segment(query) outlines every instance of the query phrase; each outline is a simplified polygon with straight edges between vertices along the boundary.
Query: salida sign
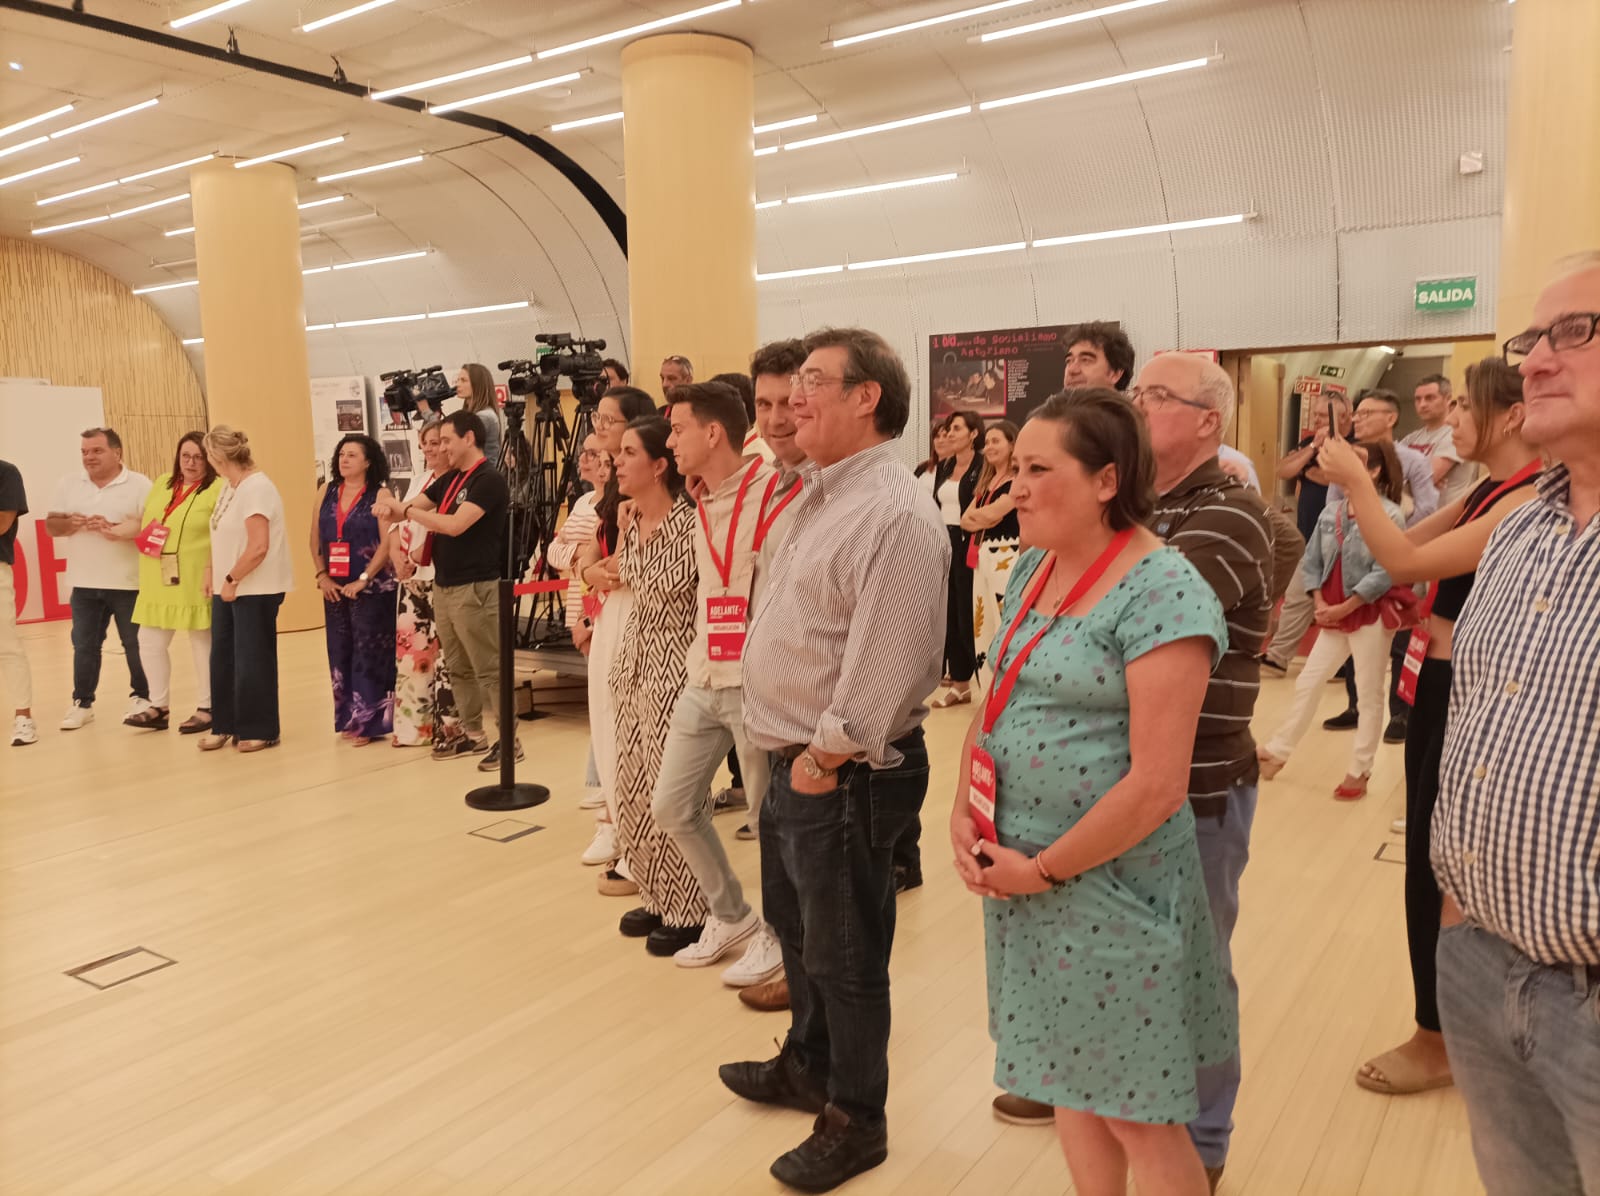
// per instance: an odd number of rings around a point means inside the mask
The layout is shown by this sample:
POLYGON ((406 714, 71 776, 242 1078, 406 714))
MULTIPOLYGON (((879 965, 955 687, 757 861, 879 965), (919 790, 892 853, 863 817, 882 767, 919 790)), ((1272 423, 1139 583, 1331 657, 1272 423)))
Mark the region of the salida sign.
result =
POLYGON ((1471 309, 1476 305, 1476 276, 1454 278, 1418 280, 1415 285, 1414 308, 1419 311, 1450 311, 1471 309))

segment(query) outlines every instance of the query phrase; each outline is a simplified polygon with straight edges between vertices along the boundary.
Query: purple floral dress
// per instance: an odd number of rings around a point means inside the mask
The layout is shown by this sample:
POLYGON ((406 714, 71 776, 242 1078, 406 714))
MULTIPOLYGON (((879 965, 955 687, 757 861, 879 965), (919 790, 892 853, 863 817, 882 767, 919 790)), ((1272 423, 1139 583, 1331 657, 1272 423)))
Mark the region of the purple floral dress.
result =
MULTIPOLYGON (((376 738, 391 734, 396 674, 396 578, 387 564, 356 597, 325 603, 325 631, 332 686, 335 731, 355 737, 376 738)), ((366 570, 381 541, 381 528, 371 506, 377 491, 368 488, 358 498, 344 520, 343 539, 350 547, 349 577, 333 579, 342 586, 355 580, 366 570)), ((328 485, 319 512, 319 534, 324 553, 337 538, 338 481, 328 485)))

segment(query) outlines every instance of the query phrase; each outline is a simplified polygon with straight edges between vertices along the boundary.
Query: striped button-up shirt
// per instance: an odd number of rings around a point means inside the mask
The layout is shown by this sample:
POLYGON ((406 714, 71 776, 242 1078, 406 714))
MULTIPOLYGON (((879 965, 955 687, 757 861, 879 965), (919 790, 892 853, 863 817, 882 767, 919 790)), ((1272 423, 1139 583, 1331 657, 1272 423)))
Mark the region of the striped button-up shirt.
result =
POLYGON ((1566 468, 1558 466, 1538 482, 1538 499, 1507 516, 1491 537, 1454 634, 1451 701, 1430 844, 1438 883, 1474 921, 1541 963, 1600 965, 1600 518, 1578 528, 1569 508, 1570 480, 1566 468))
POLYGON ((928 712, 923 702, 940 679, 945 627, 945 595, 950 559, 949 537, 891 440, 821 469, 812 462, 802 467, 803 491, 793 502, 793 524, 762 587, 746 646, 743 696, 745 725, 756 746, 770 749, 811 742, 824 752, 861 759, 876 768, 893 767, 902 757, 890 744, 918 727, 928 712))

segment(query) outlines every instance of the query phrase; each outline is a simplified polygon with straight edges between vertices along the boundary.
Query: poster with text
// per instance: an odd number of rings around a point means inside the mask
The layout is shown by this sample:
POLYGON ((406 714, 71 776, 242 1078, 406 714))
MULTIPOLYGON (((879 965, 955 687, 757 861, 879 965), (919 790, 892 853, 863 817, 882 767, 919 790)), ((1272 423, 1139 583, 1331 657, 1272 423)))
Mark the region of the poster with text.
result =
POLYGON ((313 378, 310 381, 314 445, 317 461, 318 486, 327 484, 329 464, 336 446, 344 434, 369 432, 368 404, 366 378, 359 376, 313 378))
POLYGON ((1019 424, 1036 406, 1061 389, 1067 346, 1064 339, 1069 327, 1064 325, 936 335, 930 336, 929 369, 932 419, 935 423, 957 412, 969 412, 987 419, 1004 418, 1019 424))

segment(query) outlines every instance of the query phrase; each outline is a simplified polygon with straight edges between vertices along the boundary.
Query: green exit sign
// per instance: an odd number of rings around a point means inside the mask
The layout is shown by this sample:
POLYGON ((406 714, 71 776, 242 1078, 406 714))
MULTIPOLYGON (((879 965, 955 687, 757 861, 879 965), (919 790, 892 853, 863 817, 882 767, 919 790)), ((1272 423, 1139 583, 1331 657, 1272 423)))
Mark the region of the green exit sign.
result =
POLYGON ((1476 302, 1477 280, 1475 276, 1453 278, 1419 280, 1415 283, 1414 308, 1418 311, 1459 311, 1473 308, 1476 302))

